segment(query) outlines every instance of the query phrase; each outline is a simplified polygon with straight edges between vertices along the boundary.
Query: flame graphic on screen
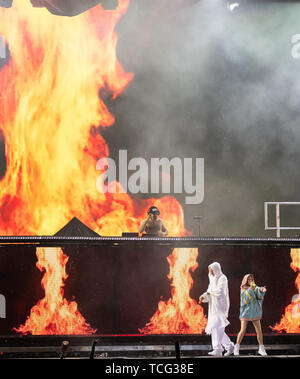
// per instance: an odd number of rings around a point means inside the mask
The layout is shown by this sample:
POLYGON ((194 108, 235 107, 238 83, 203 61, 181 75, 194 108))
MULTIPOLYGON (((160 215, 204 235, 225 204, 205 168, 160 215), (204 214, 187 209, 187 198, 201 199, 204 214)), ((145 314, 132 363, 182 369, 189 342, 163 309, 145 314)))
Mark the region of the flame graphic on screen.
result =
MULTIPOLYGON (((159 207, 170 235, 179 236, 185 235, 183 209, 176 199, 167 196, 159 199, 135 200, 125 193, 101 194, 96 190, 96 182, 100 173, 96 169, 96 160, 109 156, 109 149, 100 131, 115 124, 114 116, 109 112, 101 93, 109 94, 111 102, 120 96, 134 75, 125 72, 117 58, 116 49, 118 39, 115 28, 120 18, 127 12, 130 0, 119 0, 119 7, 113 11, 104 11, 100 5, 74 18, 53 16, 45 9, 33 9, 29 1, 15 0, 12 9, 0 9, 0 33, 6 41, 11 56, 0 72, 0 127, 4 136, 6 151, 6 171, 0 187, 0 229, 2 235, 52 235, 75 216, 101 235, 119 235, 124 231, 137 231, 140 223, 146 216, 146 211, 151 204, 159 207)), ((42 283, 46 296, 32 308, 26 323, 15 330, 25 334, 87 334, 95 332, 80 313, 76 302, 65 300, 63 288, 67 277, 66 270, 67 256, 58 248, 38 248, 36 252, 38 260, 37 267, 45 272, 42 283)), ((173 296, 169 303, 174 312, 179 312, 177 326, 164 323, 163 332, 189 332, 189 318, 194 322, 195 314, 201 324, 202 308, 188 297, 192 282, 189 272, 195 268, 196 251, 189 249, 180 255, 176 248, 169 258, 173 296), (188 313, 184 316, 184 302, 188 313)), ((155 320, 151 319, 151 324, 154 329, 155 320)), ((160 320, 164 315, 160 309, 160 320)))
MULTIPOLYGON (((279 323, 270 329, 275 330, 280 332, 284 331, 288 333, 300 333, 300 272, 299 272, 296 279, 295 284, 298 291, 297 295, 293 296, 292 303, 288 305, 285 309, 285 313, 282 317, 279 323)), ((290 256, 291 254, 292 261, 290 265, 292 269, 296 272, 300 270, 300 249, 291 249, 290 256)))
POLYGON ((9 64, 2 69, 0 78, 1 92, 1 104, 0 125, 4 135, 6 147, 7 171, 1 183, 0 202, 0 217, 1 233, 10 235, 31 234, 53 235, 75 215, 94 230, 103 234, 116 233, 112 228, 107 209, 118 212, 121 218, 131 205, 127 198, 110 198, 97 192, 95 184, 99 173, 95 169, 97 158, 107 157, 109 153, 107 145, 101 135, 99 126, 103 128, 111 126, 115 120, 98 94, 101 88, 105 88, 115 99, 123 90, 134 76, 124 72, 116 57, 117 36, 114 29, 120 17, 127 10, 128 0, 123 0, 116 11, 104 12, 100 5, 92 10, 74 18, 53 16, 46 9, 33 9, 29 1, 16 0, 13 8, 8 10, 1 9, 0 32, 7 42, 10 52, 9 64))
POLYGON ((63 292, 64 282, 68 276, 65 269, 67 262, 69 258, 64 254, 60 248, 49 248, 37 248, 37 255, 38 259, 37 266, 40 271, 46 272, 42 280, 42 286, 45 291, 45 297, 36 304, 31 310, 30 315, 27 319, 26 323, 15 329, 18 332, 25 334, 30 333, 34 335, 82 334, 91 334, 97 331, 91 328, 86 322, 84 318, 79 312, 77 303, 75 301, 69 302, 64 298, 64 290, 63 292))
POLYGON ((195 300, 190 297, 190 291, 193 285, 193 281, 189 271, 193 272, 198 266, 197 259, 198 253, 198 249, 178 248, 167 258, 170 265, 170 272, 168 277, 171 282, 171 298, 166 301, 160 301, 156 312, 152 317, 149 322, 140 332, 147 334, 198 334, 202 333, 206 326, 207 321, 202 308, 195 300))

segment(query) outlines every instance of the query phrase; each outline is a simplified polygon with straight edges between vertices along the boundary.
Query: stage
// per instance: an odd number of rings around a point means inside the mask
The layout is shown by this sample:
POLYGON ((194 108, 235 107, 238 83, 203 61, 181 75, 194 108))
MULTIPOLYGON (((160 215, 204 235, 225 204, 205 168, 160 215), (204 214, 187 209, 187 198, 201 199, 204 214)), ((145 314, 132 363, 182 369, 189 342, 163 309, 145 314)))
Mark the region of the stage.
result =
POLYGON ((298 82, 300 51, 298 1, 260 0, 223 1, 199 0, 0 0, 0 270, 0 358, 133 359, 182 359, 207 358, 211 348, 211 336, 204 334, 211 327, 220 343, 213 344, 216 351, 225 338, 218 333, 226 324, 226 332, 235 343, 242 325, 240 318, 244 308, 249 310, 249 323, 240 350, 242 359, 256 359, 261 328, 268 357, 300 357, 300 274, 299 197, 300 177, 296 175, 295 164, 300 161, 299 102, 300 89, 298 82), (211 313, 215 289, 218 293, 220 308, 211 313))
MULTIPOLYGON (((198 325, 207 313, 207 305, 203 304, 203 315, 196 301, 208 285, 207 266, 214 261, 220 262, 228 278, 230 297, 229 326, 225 329, 234 344, 240 327, 239 315, 239 285, 245 269, 255 273, 258 284, 267 285, 268 290, 264 304, 262 326, 265 347, 269 357, 300 357, 300 333, 279 332, 272 329, 279 321, 296 290, 295 283, 296 274, 290 267, 291 258, 290 251, 300 246, 299 238, 274 238, 172 237, 161 238, 157 237, 45 236, 0 236, 1 275, 0 279, 1 291, 7 298, 7 317, 0 322, 0 358, 60 358, 64 350, 64 358, 127 359, 207 358, 211 348, 211 338, 202 331, 190 332, 198 329, 198 325), (41 316, 42 304, 46 305, 41 282, 44 274, 37 269, 36 262, 41 260, 40 252, 47 253, 49 263, 52 257, 62 257, 62 268, 69 274, 61 283, 62 292, 60 301, 55 305, 57 311, 38 320, 42 331, 26 330, 21 326, 38 306, 37 315, 41 316), (175 250, 178 255, 177 259, 182 255, 187 262, 183 281, 192 279, 187 295, 182 295, 187 308, 182 313, 174 302, 169 274, 175 250), (86 321, 95 332, 80 333, 81 328, 69 334, 58 328, 65 323, 63 319, 56 319, 60 312, 59 307, 64 304, 72 305, 75 298, 84 326, 86 321), (174 306, 178 313, 174 322, 165 315, 171 329, 167 333, 160 329, 160 321, 155 323, 152 318, 157 312, 158 304, 174 306), (193 322, 189 318, 190 307, 199 315, 193 322), (267 261, 272 270, 265 270, 267 261)), ((253 327, 249 325, 240 349, 240 358, 257 358, 258 345, 253 327)), ((46 267, 45 271, 50 273, 52 269, 46 267)))
POLYGON ((263 247, 288 247, 295 248, 300 247, 300 238, 282 238, 250 237, 198 237, 194 236, 180 237, 155 237, 146 235, 141 237, 101 236, 96 237, 86 236, 60 236, 57 235, 53 236, 0 236, 0 247, 4 247, 8 245, 23 245, 39 247, 76 246, 82 247, 93 246, 109 246, 113 247, 134 246, 139 246, 143 247, 148 246, 163 246, 173 248, 195 248, 201 246, 239 246, 250 247, 254 246, 263 247))
MULTIPOLYGON (((183 358, 201 358, 210 357, 206 354, 211 350, 211 341, 210 336, 204 335, 130 335, 126 336, 108 335, 97 335, 93 336, 2 336, 0 339, 0 358, 60 358, 61 354, 63 341, 68 341, 69 344, 65 354, 65 358, 113 359, 126 358, 136 359, 183 358), (94 352, 91 356, 94 341, 97 341, 94 347, 94 352), (176 343, 177 343, 180 349, 176 351, 176 343)), ((300 357, 300 334, 265 334, 264 339, 265 347, 269 357, 287 356, 290 357, 300 357)), ((258 346, 255 334, 246 334, 240 349, 240 358, 261 357, 257 355, 258 346)), ((236 342, 236 335, 229 335, 232 341, 236 342)))

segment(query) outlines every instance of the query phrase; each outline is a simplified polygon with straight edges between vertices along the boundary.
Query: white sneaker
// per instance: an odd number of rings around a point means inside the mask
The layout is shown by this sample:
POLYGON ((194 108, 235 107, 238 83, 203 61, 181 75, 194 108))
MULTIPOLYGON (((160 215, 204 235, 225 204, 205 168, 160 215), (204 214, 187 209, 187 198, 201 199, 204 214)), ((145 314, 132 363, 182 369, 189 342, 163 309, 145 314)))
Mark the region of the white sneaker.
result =
POLYGON ((234 351, 235 346, 232 342, 229 348, 224 355, 224 356, 228 356, 232 354, 234 351))
POLYGON ((222 351, 218 350, 214 350, 210 352, 209 351, 208 355, 215 356, 222 356, 222 351))
POLYGON ((266 353, 264 345, 260 345, 259 347, 258 354, 262 355, 263 356, 267 356, 267 353, 266 353))
POLYGON ((235 356, 238 356, 239 355, 239 351, 240 345, 236 344, 234 347, 234 351, 233 352, 235 356))

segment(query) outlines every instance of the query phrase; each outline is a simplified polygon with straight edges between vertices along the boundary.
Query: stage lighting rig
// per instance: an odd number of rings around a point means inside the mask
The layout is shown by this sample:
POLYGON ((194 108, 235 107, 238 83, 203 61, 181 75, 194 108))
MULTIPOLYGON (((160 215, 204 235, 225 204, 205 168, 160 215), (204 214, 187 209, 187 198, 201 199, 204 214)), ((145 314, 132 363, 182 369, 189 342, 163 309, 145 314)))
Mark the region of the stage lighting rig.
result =
MULTIPOLYGON (((72 17, 80 14, 94 7, 99 4, 106 10, 111 10, 115 9, 118 5, 118 0, 23 0, 26 1, 30 1, 33 7, 47 8, 49 12, 55 15, 66 16, 72 17)), ((0 0, 0 7, 11 8, 13 3, 13 0, 0 0)))

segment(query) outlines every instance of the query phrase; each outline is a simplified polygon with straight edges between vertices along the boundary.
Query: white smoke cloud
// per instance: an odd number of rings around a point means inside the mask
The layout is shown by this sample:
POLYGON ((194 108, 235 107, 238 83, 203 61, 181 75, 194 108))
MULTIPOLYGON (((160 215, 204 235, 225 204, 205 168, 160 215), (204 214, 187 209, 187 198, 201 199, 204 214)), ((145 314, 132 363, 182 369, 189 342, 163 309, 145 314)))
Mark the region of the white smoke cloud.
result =
MULTIPOLYGON (((231 12, 218 1, 203 1, 179 12, 163 16, 155 13, 155 3, 132 1, 128 14, 120 25, 119 56, 126 69, 135 72, 135 78, 126 91, 123 99, 116 105, 117 121, 120 132, 116 146, 127 144, 133 155, 148 158, 155 157, 203 157, 205 161, 205 196, 203 204, 197 208, 185 206, 186 223, 193 228, 193 215, 203 215, 203 232, 208 235, 271 235, 264 231, 263 201, 299 201, 300 181, 295 173, 300 156, 300 82, 299 78, 300 62, 291 56, 291 36, 299 31, 300 4, 257 4, 243 9, 242 5, 231 12)), ((297 223, 297 217, 290 222, 297 223)))

